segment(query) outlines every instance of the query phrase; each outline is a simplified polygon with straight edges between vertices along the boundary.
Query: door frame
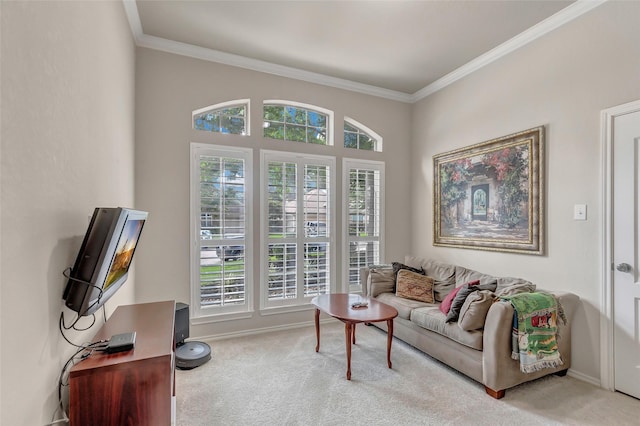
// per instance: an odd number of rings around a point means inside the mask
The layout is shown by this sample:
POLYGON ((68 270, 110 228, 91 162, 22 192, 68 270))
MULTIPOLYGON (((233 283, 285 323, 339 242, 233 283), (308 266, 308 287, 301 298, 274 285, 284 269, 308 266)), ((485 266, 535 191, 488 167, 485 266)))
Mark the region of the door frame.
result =
POLYGON ((602 279, 600 335, 601 358, 600 369, 600 377, 601 387, 614 391, 615 387, 614 360, 614 342, 613 295, 613 208, 613 124, 614 118, 631 113, 640 112, 640 100, 601 110, 601 135, 603 178, 602 192, 603 196, 603 208, 602 223, 603 229, 602 252, 602 279))

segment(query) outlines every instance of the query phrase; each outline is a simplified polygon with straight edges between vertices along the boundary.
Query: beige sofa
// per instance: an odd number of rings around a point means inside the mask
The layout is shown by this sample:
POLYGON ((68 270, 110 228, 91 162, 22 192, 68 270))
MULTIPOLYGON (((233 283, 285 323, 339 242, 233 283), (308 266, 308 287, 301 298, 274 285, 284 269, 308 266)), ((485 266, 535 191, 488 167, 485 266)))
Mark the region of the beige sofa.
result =
MULTIPOLYGON (((385 278, 389 276, 391 265, 379 265, 361 269, 361 281, 364 295, 373 297, 396 308, 400 315, 395 319, 393 333, 395 337, 417 348, 484 385, 487 393, 496 399, 503 398, 506 389, 550 374, 565 375, 571 364, 571 319, 579 301, 578 296, 571 293, 535 289, 535 285, 519 278, 495 277, 459 266, 409 256, 404 259, 404 265, 424 270, 424 274, 434 279, 434 303, 426 303, 397 296, 395 290, 385 278), (546 368, 530 373, 521 373, 519 361, 511 358, 511 340, 514 309, 511 303, 497 298, 489 305, 484 322, 484 326, 478 329, 465 331, 457 322, 445 323, 446 315, 439 310, 439 304, 453 289, 473 280, 478 280, 482 283, 496 282, 495 295, 504 295, 535 290, 553 294, 564 312, 566 324, 558 320, 558 348, 564 365, 554 368, 546 368)), ((386 331, 386 322, 373 324, 386 331)))

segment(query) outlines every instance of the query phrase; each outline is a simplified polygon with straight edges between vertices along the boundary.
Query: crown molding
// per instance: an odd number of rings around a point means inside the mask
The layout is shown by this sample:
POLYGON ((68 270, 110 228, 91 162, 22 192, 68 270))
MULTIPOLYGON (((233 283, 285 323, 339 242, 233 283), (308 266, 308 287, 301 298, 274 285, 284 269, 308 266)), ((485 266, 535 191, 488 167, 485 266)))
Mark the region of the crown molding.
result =
POLYGON ((299 69, 254 59, 144 34, 135 0, 122 0, 136 45, 156 50, 237 67, 350 91, 406 103, 414 103, 425 98, 493 62, 501 58, 599 6, 609 0, 578 0, 560 11, 493 49, 481 55, 450 73, 412 94, 387 89, 299 69))
POLYGON ((138 44, 138 39, 142 36, 143 32, 141 23, 136 2, 135 0, 123 0, 123 4, 125 11, 136 45, 138 44))
POLYGON ((391 90, 316 73, 263 61, 193 45, 143 34, 137 38, 136 44, 140 47, 144 47, 166 52, 242 68, 322 85, 361 93, 407 103, 411 103, 411 95, 406 93, 391 90))
POLYGON ((499 59, 571 21, 599 6, 609 0, 577 0, 576 2, 530 28, 493 49, 483 54, 413 94, 410 99, 412 103, 419 101, 461 79, 487 65, 499 59))

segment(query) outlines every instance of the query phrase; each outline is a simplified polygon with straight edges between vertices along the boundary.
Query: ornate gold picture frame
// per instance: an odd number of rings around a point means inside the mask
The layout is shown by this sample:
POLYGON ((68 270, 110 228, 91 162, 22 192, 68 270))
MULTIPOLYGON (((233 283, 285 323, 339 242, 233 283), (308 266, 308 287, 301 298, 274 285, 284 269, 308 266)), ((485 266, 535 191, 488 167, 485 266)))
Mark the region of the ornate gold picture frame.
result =
POLYGON ((440 154, 434 156, 434 232, 433 245, 440 246, 544 255, 544 126, 524 131, 440 154))

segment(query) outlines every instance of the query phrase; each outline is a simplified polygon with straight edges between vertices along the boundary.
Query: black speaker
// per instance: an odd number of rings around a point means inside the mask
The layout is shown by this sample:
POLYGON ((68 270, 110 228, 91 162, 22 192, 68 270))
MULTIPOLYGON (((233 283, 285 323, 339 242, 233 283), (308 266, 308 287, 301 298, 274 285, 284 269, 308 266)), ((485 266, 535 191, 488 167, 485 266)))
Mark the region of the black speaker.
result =
POLYGON ((192 369, 205 363, 211 359, 211 349, 209 345, 203 342, 199 342, 195 341, 185 342, 185 339, 189 337, 189 305, 178 302, 176 304, 175 321, 176 367, 184 370, 192 369))
POLYGON ((189 337, 189 305, 179 302, 176 303, 175 320, 175 342, 177 346, 181 345, 185 339, 189 337))

